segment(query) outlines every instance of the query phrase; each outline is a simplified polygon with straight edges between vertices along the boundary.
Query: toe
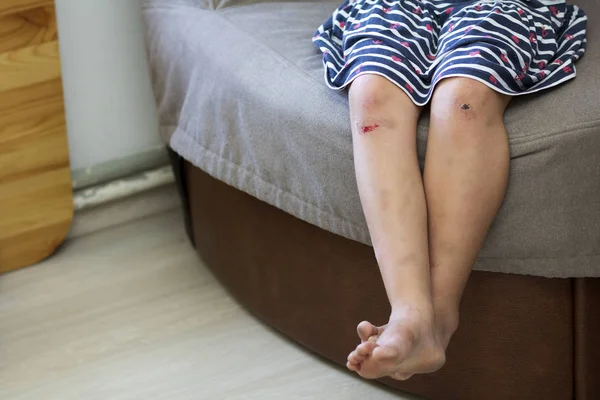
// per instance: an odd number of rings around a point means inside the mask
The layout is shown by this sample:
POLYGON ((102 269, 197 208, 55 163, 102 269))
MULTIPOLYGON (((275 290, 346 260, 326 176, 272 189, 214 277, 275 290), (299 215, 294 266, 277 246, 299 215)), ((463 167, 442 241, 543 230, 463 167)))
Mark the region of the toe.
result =
POLYGON ((360 376, 366 379, 378 379, 386 376, 387 374, 381 371, 380 366, 370 360, 366 360, 366 361, 360 364, 360 368, 358 372, 360 376))
POLYGON ((347 368, 352 371, 357 372, 361 371, 360 370, 360 364, 358 364, 348 361, 346 364, 347 368))
POLYGON ((349 355, 347 360, 352 363, 357 364, 362 363, 360 362, 364 361, 365 357, 360 354, 357 350, 355 350, 349 355))
POLYGON ((372 354, 377 345, 375 342, 371 341, 367 341, 362 343, 357 347, 356 352, 358 355, 364 359, 372 354))
POLYGON ((367 321, 363 321, 358 325, 357 330, 358 336, 360 337, 361 341, 367 341, 371 336, 378 335, 379 331, 379 329, 375 326, 367 321))
POLYGON ((396 359, 400 358, 400 354, 398 350, 397 349, 386 346, 377 346, 373 351, 373 358, 377 360, 385 360, 396 359))

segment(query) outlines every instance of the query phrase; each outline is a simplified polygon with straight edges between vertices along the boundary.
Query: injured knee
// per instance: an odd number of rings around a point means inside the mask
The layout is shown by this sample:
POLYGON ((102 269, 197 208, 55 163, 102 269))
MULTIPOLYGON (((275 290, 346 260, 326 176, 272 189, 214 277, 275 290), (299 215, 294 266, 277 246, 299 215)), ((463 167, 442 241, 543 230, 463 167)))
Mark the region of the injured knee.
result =
POLYGON ((459 109, 460 111, 461 117, 467 120, 471 121, 476 119, 476 113, 471 103, 460 103, 459 109))
POLYGON ((367 135, 371 134, 384 127, 385 123, 381 120, 377 118, 370 117, 366 118, 356 117, 353 122, 354 122, 354 131, 360 135, 367 135))
POLYGON ((376 123, 374 124, 363 124, 359 125, 359 132, 364 135, 371 133, 380 127, 380 125, 376 123))

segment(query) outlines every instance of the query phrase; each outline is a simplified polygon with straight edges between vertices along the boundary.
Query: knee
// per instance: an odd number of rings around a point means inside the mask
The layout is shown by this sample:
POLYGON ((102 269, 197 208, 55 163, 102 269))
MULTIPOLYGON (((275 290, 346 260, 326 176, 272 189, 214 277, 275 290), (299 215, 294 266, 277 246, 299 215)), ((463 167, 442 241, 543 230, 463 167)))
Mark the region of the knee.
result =
MULTIPOLYGON (((466 78, 449 78, 441 81, 436 88, 431 103, 431 120, 433 124, 437 123, 450 124, 464 128, 471 126, 478 128, 483 128, 498 123, 502 123, 503 116, 509 97, 498 93, 480 82, 466 78)), ((481 129, 475 130, 481 132, 481 129)))
POLYGON ((375 75, 366 75, 358 78, 352 83, 349 95, 350 106, 354 122, 358 123, 371 122, 376 122, 387 126, 396 125, 405 118, 412 115, 417 118, 420 114, 418 109, 410 99, 390 81, 382 77, 375 75))
POLYGON ((366 116, 371 116, 390 119, 403 113, 398 113, 398 109, 409 110, 414 110, 417 115, 418 109, 406 94, 388 80, 378 75, 365 75, 357 78, 352 84, 350 88, 350 107, 358 114, 366 116))
POLYGON ((388 106, 388 102, 391 101, 393 88, 391 83, 382 77, 374 75, 368 75, 357 78, 352 84, 350 94, 351 105, 355 110, 364 115, 380 115, 388 106))

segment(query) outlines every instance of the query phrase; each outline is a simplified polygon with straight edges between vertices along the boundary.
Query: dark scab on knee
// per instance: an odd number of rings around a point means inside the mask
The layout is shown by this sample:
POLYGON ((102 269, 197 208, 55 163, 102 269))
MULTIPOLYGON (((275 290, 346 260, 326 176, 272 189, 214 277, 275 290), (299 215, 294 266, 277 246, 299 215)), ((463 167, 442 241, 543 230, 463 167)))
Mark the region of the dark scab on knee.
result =
POLYGON ((463 118, 470 121, 470 120, 474 120, 476 117, 475 110, 474 112, 473 108, 470 103, 462 103, 460 106, 460 110, 463 118))
POLYGON ((459 103, 460 117, 461 118, 468 121, 473 121, 478 119, 480 113, 481 107, 475 107, 470 103, 459 103))

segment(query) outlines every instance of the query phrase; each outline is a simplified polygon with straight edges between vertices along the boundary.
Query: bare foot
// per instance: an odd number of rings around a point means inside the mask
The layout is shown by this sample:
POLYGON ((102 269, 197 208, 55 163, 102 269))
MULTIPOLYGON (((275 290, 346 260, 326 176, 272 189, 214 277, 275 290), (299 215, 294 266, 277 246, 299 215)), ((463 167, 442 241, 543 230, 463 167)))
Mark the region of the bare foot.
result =
POLYGON ((406 307, 402 310, 395 310, 387 325, 380 327, 368 326, 363 323, 358 335, 363 339, 362 333, 375 332, 379 335, 374 341, 377 346, 373 347, 373 340, 362 342, 352 354, 366 354, 365 358, 352 358, 358 362, 355 371, 365 378, 375 379, 387 376, 402 380, 407 379, 413 374, 434 372, 442 367, 445 362, 445 350, 434 327, 433 318, 411 307, 406 307))

